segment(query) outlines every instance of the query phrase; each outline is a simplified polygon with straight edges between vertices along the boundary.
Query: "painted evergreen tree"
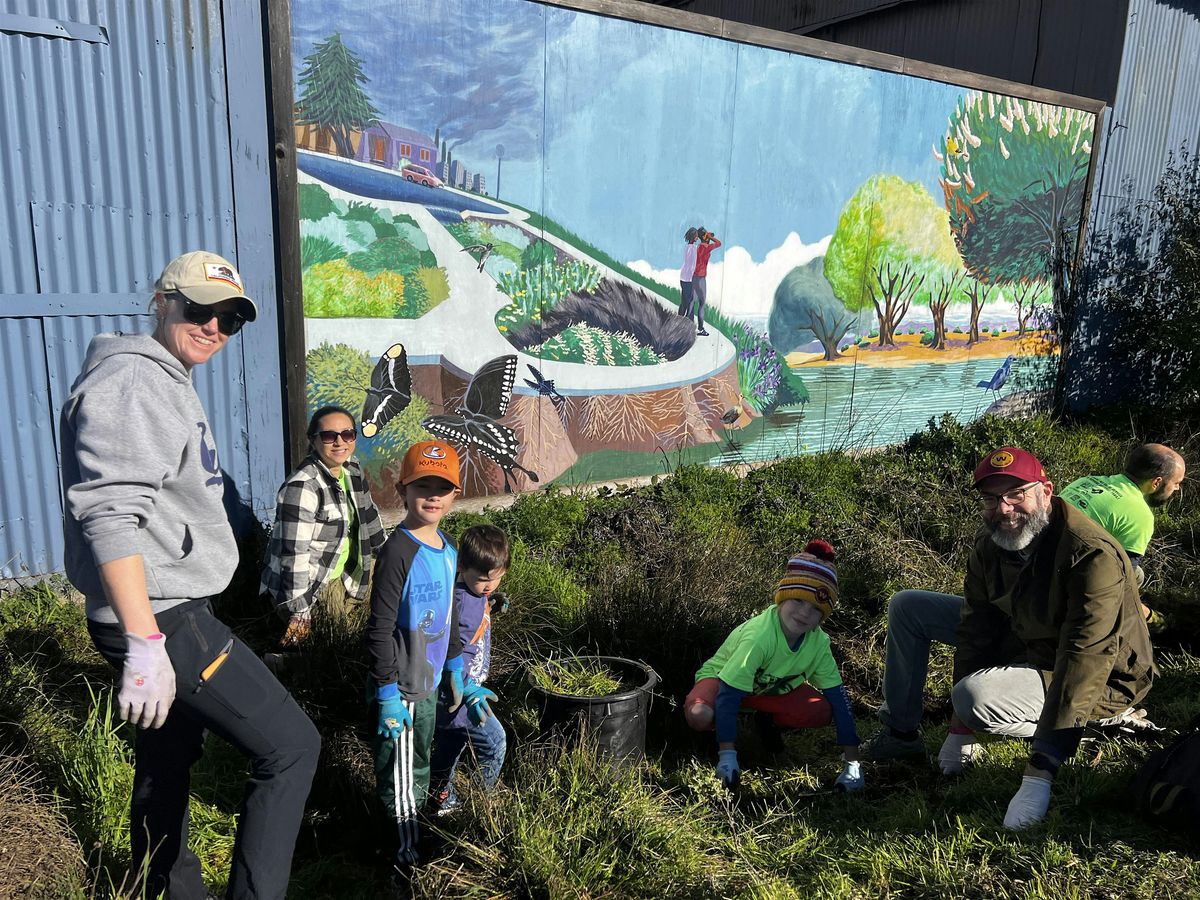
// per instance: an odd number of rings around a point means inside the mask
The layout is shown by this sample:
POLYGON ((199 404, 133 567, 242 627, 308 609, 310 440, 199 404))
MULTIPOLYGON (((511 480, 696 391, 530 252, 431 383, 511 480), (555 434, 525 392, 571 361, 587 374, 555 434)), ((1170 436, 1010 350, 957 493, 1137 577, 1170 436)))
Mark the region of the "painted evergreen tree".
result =
POLYGON ((966 267, 973 277, 987 285, 1008 284, 1049 278, 1057 241, 1074 244, 1078 231, 1091 151, 1094 116, 1088 112, 989 93, 973 92, 961 100, 950 117, 940 152, 936 145, 932 153, 941 164, 940 182, 954 239, 966 267))
POLYGON ((839 300, 852 312, 873 308, 879 323, 878 347, 895 346, 894 332, 923 288, 928 261, 950 266, 958 266, 958 255, 948 227, 946 212, 940 208, 921 184, 878 173, 863 183, 843 208, 825 258, 824 273, 839 300))
POLYGON ((298 103, 297 124, 312 125, 331 131, 339 156, 352 157, 351 131, 364 129, 378 123, 378 112, 361 86, 369 81, 362 69, 362 62, 343 44, 339 33, 335 32, 326 41, 316 44, 312 53, 305 58, 306 68, 300 73, 299 83, 302 93, 298 103))

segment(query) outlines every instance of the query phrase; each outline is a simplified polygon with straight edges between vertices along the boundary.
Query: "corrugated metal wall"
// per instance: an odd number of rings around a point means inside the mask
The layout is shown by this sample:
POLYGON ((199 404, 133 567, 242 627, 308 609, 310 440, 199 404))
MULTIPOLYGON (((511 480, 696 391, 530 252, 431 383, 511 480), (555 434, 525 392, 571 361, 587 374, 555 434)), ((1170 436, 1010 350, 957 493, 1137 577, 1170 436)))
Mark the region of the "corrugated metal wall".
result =
POLYGON ((1200 150, 1200 4, 1171 3, 1160 0, 1131 0, 1117 95, 1108 119, 1093 199, 1092 228, 1103 229, 1112 213, 1124 202, 1123 185, 1130 182, 1134 200, 1149 200, 1170 156, 1186 143, 1191 153, 1200 150))
POLYGON ((0 577, 45 573, 61 567, 61 503, 57 464, 57 416, 92 335, 109 330, 148 330, 153 323, 146 313, 154 279, 165 262, 182 251, 204 247, 235 260, 260 308, 260 322, 246 328, 211 365, 196 371, 197 385, 213 423, 229 491, 260 515, 269 509, 282 474, 283 432, 266 116, 268 105, 260 5, 249 0, 223 3, 215 0, 29 0, 6 4, 0 15, 0 185, 0 296, 0 339, 5 359, 0 401, 25 425, 0 440, 9 475, 0 481, 0 577))

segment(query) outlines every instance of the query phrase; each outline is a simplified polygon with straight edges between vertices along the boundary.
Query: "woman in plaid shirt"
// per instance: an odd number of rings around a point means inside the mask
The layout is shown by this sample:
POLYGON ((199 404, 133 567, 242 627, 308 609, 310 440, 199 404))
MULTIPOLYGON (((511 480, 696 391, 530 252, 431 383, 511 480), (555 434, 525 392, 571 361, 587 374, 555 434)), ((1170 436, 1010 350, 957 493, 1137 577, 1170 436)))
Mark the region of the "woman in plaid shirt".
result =
POLYGON ((340 581, 348 598, 365 600, 372 561, 387 537, 360 466, 351 459, 358 433, 352 414, 340 407, 326 405, 315 412, 307 430, 311 453, 280 489, 260 589, 289 622, 283 643, 291 646, 308 635, 312 606, 340 581))

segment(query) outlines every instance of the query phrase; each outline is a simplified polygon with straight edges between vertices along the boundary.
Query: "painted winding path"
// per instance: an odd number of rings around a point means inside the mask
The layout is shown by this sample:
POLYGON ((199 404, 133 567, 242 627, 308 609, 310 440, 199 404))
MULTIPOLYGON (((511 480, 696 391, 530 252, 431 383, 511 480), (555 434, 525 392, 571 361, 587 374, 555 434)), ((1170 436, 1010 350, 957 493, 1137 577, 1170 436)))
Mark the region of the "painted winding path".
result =
MULTIPOLYGON (((538 367, 563 395, 626 394, 689 385, 717 375, 730 365, 736 353, 733 343, 714 329, 677 360, 646 366, 594 366, 581 363, 547 361, 517 350, 499 333, 493 316, 510 301, 489 274, 478 271, 476 263, 439 220, 469 217, 518 224, 528 217, 525 212, 496 201, 448 188, 430 189, 408 183, 398 174, 372 165, 299 150, 300 182, 319 183, 334 199, 361 201, 366 195, 380 207, 412 217, 424 232, 440 266, 445 267, 451 289, 448 298, 420 319, 374 318, 305 319, 307 346, 311 348, 324 342, 346 344, 376 356, 397 340, 407 347, 410 364, 440 364, 466 379, 489 359, 516 352, 518 359, 517 393, 537 393, 523 384, 527 364, 538 367), (355 193, 336 187, 337 183, 355 185, 355 193), (435 216, 428 207, 437 208, 442 216, 435 216), (324 178, 310 174, 319 170, 324 178)), ((570 256, 597 266, 604 277, 646 289, 549 233, 541 237, 570 256)), ((666 301, 647 291, 661 306, 672 308, 666 301)))

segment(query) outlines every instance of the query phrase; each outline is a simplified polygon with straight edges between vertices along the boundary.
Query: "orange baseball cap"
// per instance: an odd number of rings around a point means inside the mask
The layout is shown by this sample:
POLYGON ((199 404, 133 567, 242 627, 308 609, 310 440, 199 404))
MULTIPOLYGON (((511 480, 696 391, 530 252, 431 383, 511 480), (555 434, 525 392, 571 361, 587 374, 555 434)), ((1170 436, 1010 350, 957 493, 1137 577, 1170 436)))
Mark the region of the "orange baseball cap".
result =
POLYGON ((458 454, 451 445, 441 441, 424 441, 411 445, 402 460, 399 483, 403 486, 423 477, 433 476, 442 478, 461 490, 459 461, 458 454))
POLYGON ((981 460, 974 472, 974 483, 977 488, 983 480, 993 476, 1000 475, 1010 476, 1027 483, 1035 482, 1048 483, 1049 479, 1041 463, 1036 456, 1025 450, 1014 447, 1003 447, 991 452, 981 460))

